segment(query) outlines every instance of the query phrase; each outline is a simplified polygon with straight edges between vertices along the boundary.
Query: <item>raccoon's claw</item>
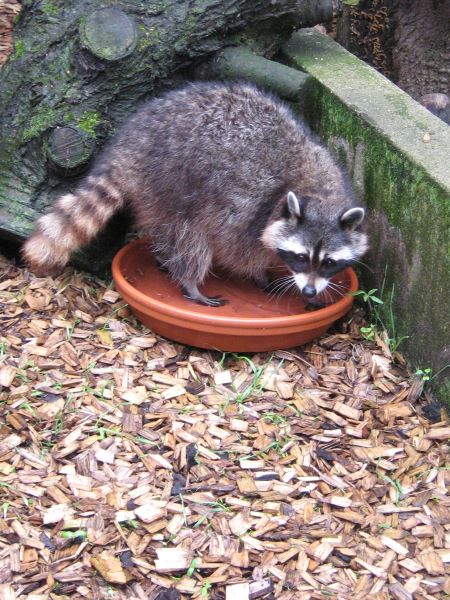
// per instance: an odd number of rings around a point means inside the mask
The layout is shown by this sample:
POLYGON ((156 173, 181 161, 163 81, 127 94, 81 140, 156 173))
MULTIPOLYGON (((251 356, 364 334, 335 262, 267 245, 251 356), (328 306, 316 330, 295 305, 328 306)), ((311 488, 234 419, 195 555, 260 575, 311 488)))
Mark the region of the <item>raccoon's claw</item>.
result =
POLYGON ((213 297, 205 296, 199 292, 197 288, 193 286, 188 287, 183 285, 182 290, 183 294, 187 299, 196 303, 207 306, 216 307, 222 306, 227 303, 227 300, 219 297, 213 297))
POLYGON ((155 258, 155 262, 156 266, 160 272, 164 273, 168 273, 168 269, 167 268, 163 263, 162 261, 161 261, 157 258, 155 258))
POLYGON ((216 307, 222 306, 227 303, 227 300, 220 297, 214 297, 202 296, 202 298, 192 299, 199 304, 207 306, 216 307))

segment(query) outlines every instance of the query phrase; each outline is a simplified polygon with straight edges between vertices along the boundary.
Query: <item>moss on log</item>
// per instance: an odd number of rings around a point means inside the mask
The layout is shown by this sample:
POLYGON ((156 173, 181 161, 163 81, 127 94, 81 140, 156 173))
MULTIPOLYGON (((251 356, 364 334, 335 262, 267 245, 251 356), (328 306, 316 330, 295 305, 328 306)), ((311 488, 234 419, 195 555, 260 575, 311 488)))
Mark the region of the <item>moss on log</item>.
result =
MULTIPOLYGON (((262 51, 276 52, 294 27, 331 18, 334 0, 278 0, 274 3, 263 0, 125 0, 115 3, 114 8, 106 8, 102 0, 24 0, 21 15, 14 31, 15 50, 0 73, 0 212, 2 216, 0 236, 19 240, 30 233, 35 219, 58 195, 75 186, 78 178, 89 165, 90 160, 123 120, 143 102, 164 89, 177 86, 189 67, 240 39, 259 40, 262 51)), ((123 227, 112 231, 100 261, 98 250, 83 263, 92 269, 99 262, 106 261, 123 238, 123 227)))
POLYGON ((264 89, 270 90, 286 100, 297 101, 302 90, 310 77, 306 74, 282 64, 254 54, 246 47, 229 47, 218 53, 209 61, 196 71, 197 76, 203 78, 209 78, 241 80, 247 80, 252 82, 264 89))

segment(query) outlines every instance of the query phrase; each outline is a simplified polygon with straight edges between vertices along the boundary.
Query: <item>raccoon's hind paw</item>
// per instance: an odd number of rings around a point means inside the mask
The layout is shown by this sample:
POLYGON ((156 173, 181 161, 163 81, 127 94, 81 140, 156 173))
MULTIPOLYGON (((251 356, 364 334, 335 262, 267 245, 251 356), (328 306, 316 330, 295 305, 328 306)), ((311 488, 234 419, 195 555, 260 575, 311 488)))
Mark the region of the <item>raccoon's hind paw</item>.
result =
POLYGON ((169 273, 169 271, 166 265, 157 257, 155 257, 155 263, 158 270, 163 273, 169 273))
POLYGON ((189 300, 201 305, 213 307, 219 307, 224 305, 228 303, 227 300, 220 297, 214 297, 201 295, 201 297, 194 298, 186 294, 183 295, 189 300))
POLYGON ((216 297, 212 297, 204 296, 204 299, 200 300, 199 303, 208 306, 215 307, 219 307, 224 305, 228 303, 229 302, 225 299, 217 296, 216 297))
POLYGON ((182 291, 184 296, 189 300, 201 305, 213 307, 218 307, 222 306, 228 302, 227 300, 219 297, 215 297, 207 296, 201 294, 196 286, 182 286, 182 291))

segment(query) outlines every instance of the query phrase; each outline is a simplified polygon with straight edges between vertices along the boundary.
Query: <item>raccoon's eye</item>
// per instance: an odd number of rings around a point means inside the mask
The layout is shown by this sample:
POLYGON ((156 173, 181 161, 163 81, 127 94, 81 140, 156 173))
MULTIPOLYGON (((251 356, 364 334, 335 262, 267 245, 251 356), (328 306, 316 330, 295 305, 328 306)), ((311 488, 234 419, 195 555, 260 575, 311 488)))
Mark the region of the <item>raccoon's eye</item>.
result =
POLYGON ((335 260, 330 258, 326 258, 323 262, 322 265, 327 268, 331 268, 335 266, 336 265, 336 261, 335 260))

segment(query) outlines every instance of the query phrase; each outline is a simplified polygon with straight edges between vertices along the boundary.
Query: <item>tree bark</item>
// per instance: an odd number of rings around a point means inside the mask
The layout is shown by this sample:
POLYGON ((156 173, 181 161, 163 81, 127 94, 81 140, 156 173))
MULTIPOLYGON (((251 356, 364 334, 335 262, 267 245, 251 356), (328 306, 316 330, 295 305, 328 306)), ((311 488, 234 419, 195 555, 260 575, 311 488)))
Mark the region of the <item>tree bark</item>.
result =
POLYGON ((426 94, 433 93, 449 94, 450 90, 450 3, 446 0, 404 0, 397 5, 396 18, 395 46, 393 52, 393 57, 397 84, 412 96, 417 99, 426 94))
MULTIPOLYGON (((0 72, 0 236, 18 240, 30 233, 34 221, 58 195, 72 189, 99 149, 122 121, 144 101, 164 89, 177 86, 202 59, 227 46, 245 42, 263 55, 274 54, 295 26, 307 26, 332 17, 333 0, 156 0, 152 1, 124 0, 109 8, 100 0, 24 0, 19 22, 14 31, 15 44, 13 54, 0 72)), ((110 246, 118 232, 113 229, 107 241, 101 242, 101 249, 110 246)))
POLYGON ((355 0, 345 6, 337 21, 336 39, 339 43, 383 73, 414 98, 418 99, 425 94, 434 93, 450 94, 450 4, 448 0, 355 0))

